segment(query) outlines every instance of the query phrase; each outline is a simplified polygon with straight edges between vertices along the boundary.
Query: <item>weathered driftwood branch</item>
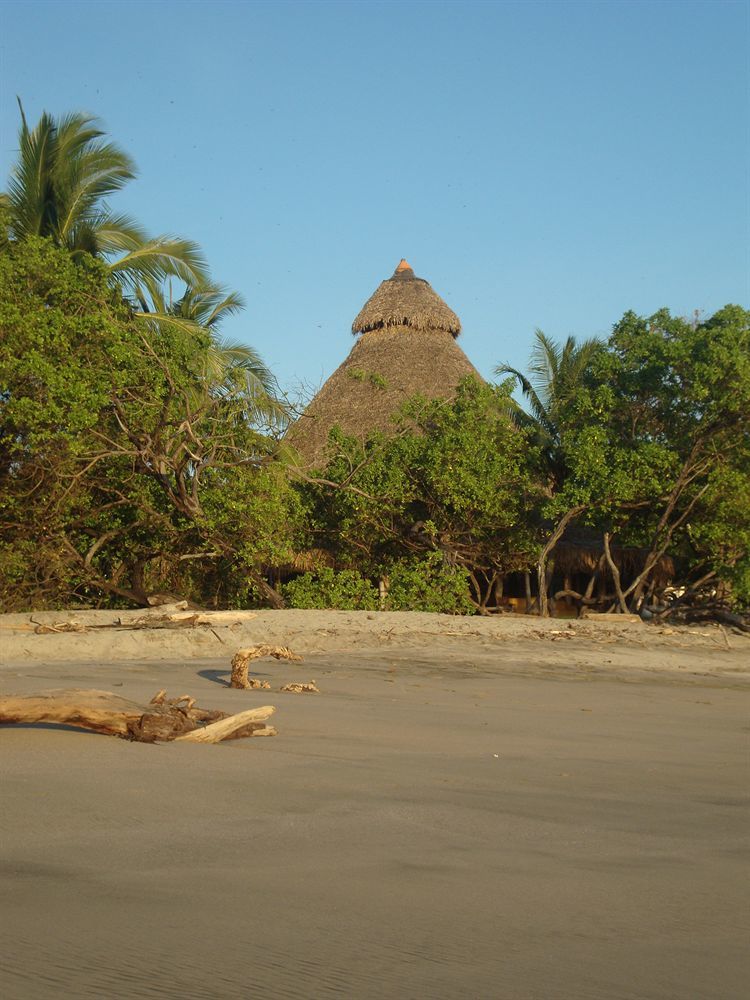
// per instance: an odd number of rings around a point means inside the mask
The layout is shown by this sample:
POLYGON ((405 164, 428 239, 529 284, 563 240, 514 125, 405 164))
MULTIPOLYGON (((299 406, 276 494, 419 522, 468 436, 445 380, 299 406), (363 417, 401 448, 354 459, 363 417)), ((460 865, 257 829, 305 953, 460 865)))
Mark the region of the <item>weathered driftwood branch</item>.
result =
POLYGON ((280 688, 280 692, 303 693, 320 693, 315 680, 311 680, 309 683, 293 682, 283 686, 280 688))
POLYGON ((107 691, 72 689, 40 693, 36 695, 0 697, 0 723, 32 724, 39 723, 59 724, 146 743, 177 741, 215 743, 224 740, 256 735, 275 735, 275 730, 264 723, 275 711, 274 706, 258 707, 233 715, 217 710, 202 709, 196 705, 194 699, 186 695, 168 700, 165 690, 158 692, 147 706, 133 702, 107 691))
POLYGON ((284 659, 294 662, 302 662, 302 657, 286 647, 262 644, 251 647, 243 648, 237 651, 231 661, 232 668, 230 686, 239 689, 247 689, 257 685, 251 682, 248 677, 249 662, 270 655, 276 659, 284 659))
POLYGON ((182 629, 200 626, 209 626, 239 623, 258 616, 253 613, 215 612, 189 612, 180 611, 160 615, 148 614, 124 621, 120 619, 102 624, 84 624, 74 621, 67 621, 51 623, 38 623, 31 619, 36 634, 70 633, 79 633, 91 630, 132 630, 155 629, 182 629))

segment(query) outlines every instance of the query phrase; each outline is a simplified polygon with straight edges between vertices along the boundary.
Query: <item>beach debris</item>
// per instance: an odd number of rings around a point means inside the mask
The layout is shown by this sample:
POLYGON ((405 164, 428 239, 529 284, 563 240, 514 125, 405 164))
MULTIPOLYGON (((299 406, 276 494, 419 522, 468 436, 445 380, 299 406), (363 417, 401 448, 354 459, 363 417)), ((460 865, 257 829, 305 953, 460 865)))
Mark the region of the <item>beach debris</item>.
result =
POLYGON ((111 692, 91 689, 68 689, 21 696, 0 696, 0 724, 29 724, 48 723, 64 725, 144 743, 175 742, 217 743, 225 740, 256 736, 276 735, 276 730, 265 723, 275 711, 275 706, 262 706, 231 715, 219 710, 203 709, 197 706, 194 698, 187 695, 169 699, 165 690, 159 691, 147 705, 125 699, 111 692))
POLYGON ((641 616, 637 614, 617 612, 598 612, 588 609, 584 609, 581 614, 581 618, 585 619, 589 622, 597 622, 601 623, 612 622, 618 624, 628 623, 641 624, 642 620, 641 616))
POLYGON ((238 689, 248 689, 258 686, 251 683, 248 674, 249 662, 266 656, 270 656, 276 659, 282 659, 294 662, 302 662, 302 657, 287 647, 264 644, 259 644, 254 646, 238 649, 231 661, 232 670, 231 674, 230 687, 238 689))
POLYGON ((151 611, 134 618, 118 618, 110 622, 95 624, 84 624, 74 620, 48 623, 36 622, 32 617, 30 621, 36 634, 77 633, 100 630, 182 629, 203 626, 213 629, 214 626, 239 625, 248 620, 257 617, 256 613, 249 612, 219 611, 206 612, 202 611, 187 611, 178 605, 167 613, 158 614, 151 611))
POLYGON ((73 632, 78 634, 87 630, 86 626, 74 621, 69 622, 63 622, 47 624, 38 623, 34 629, 35 634, 47 634, 73 632))
POLYGON ((312 680, 308 683, 292 682, 281 687, 279 692, 302 693, 320 693, 320 691, 316 684, 315 680, 312 680))
POLYGON ((149 607, 159 607, 165 610, 183 610, 189 608, 196 610, 201 610, 199 606, 188 600, 181 598, 177 595, 165 593, 155 593, 147 597, 147 602, 149 607))

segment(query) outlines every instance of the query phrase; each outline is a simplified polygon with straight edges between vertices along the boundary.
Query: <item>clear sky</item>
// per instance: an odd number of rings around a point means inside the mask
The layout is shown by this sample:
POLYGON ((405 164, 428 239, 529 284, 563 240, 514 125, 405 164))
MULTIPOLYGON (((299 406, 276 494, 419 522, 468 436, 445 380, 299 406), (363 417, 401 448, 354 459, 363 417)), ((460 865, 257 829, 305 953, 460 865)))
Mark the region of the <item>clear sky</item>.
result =
POLYGON ((185 2, 0 0, 0 181, 3 187, 15 155, 19 94, 31 122, 42 112, 90 111, 102 117, 111 135, 135 158, 141 175, 115 201, 154 232, 190 236, 204 247, 216 279, 244 293, 249 308, 223 331, 258 348, 285 387, 320 384, 352 348, 351 321, 380 281, 405 257, 462 318, 461 345, 485 377, 502 361, 524 368, 536 326, 555 337, 605 335, 627 308, 645 314, 665 305, 678 314, 715 310, 730 301, 750 305, 748 179, 750 164, 750 9, 746 0, 699 2, 354 2, 185 2))

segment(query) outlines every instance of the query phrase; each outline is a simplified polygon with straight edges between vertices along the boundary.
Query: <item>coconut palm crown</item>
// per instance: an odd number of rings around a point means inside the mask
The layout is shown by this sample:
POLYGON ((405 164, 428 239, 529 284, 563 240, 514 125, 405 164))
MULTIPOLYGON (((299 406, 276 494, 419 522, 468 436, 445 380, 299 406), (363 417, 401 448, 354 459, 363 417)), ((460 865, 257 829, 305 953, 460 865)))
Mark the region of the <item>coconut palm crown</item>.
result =
POLYGON ((279 389, 276 378, 252 346, 223 338, 218 329, 224 318, 242 311, 245 307, 242 295, 212 282, 205 282, 198 286, 188 285, 178 300, 171 297, 171 282, 159 284, 149 283, 148 294, 143 287, 138 294, 140 309, 135 316, 155 329, 170 329, 198 342, 203 338, 204 348, 195 354, 195 384, 194 401, 204 394, 215 395, 241 394, 246 406, 245 418, 252 424, 274 435, 281 434, 289 419, 288 407, 279 399, 279 389))
POLYGON ((592 361, 603 345, 596 337, 588 339, 578 344, 574 336, 569 336, 561 347, 537 328, 528 368, 529 377, 506 363, 495 367, 496 376, 511 375, 517 380, 523 395, 528 403, 528 412, 517 406, 512 415, 519 426, 530 429, 541 447, 547 472, 554 482, 560 482, 565 472, 561 435, 564 429, 565 408, 575 397, 590 369, 592 361))
POLYGON ((191 241, 168 235, 149 238, 143 228, 129 216, 113 212, 105 201, 136 176, 135 166, 130 157, 106 136, 97 118, 79 113, 69 114, 56 119, 45 111, 34 128, 30 130, 20 101, 21 119, 18 160, 12 172, 7 193, 0 197, 3 220, 3 238, 17 240, 32 236, 46 237, 73 253, 87 253, 105 260, 113 279, 127 295, 135 296, 144 282, 160 281, 172 275, 190 284, 199 284, 206 280, 206 266, 199 247, 191 241))

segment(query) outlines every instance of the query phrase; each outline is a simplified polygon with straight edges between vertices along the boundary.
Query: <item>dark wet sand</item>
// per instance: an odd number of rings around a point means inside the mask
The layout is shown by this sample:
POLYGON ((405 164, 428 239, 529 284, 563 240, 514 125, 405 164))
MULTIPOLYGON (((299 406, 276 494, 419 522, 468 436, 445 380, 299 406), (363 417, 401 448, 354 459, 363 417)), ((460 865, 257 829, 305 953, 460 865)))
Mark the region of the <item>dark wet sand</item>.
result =
POLYGON ((321 696, 231 691, 220 685, 225 662, 31 666, 3 678, 3 690, 20 692, 55 686, 104 686, 128 697, 147 698, 160 686, 227 710, 275 702, 278 737, 216 746, 148 746, 56 729, 1 728, 2 780, 0 879, 3 912, 0 987, 6 1000, 41 998, 518 998, 728 1000, 747 996, 750 979, 746 855, 748 827, 748 691, 665 679, 631 683, 598 677, 554 679, 541 671, 525 678, 507 646, 491 656, 412 650, 368 654, 316 653, 300 666, 262 662, 256 671, 277 685, 290 679, 318 680, 321 696))

